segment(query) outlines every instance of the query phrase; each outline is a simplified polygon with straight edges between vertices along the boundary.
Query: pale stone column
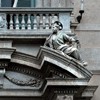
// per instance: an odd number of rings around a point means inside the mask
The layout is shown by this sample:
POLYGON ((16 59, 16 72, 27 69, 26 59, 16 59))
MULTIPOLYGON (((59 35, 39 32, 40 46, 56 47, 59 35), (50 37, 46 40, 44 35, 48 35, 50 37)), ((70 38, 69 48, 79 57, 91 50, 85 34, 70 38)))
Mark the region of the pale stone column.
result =
POLYGON ((59 20, 63 25, 63 30, 66 31, 71 32, 70 25, 70 13, 60 13, 59 16, 59 20))
POLYGON ((43 6, 43 0, 36 0, 36 8, 42 8, 43 6))

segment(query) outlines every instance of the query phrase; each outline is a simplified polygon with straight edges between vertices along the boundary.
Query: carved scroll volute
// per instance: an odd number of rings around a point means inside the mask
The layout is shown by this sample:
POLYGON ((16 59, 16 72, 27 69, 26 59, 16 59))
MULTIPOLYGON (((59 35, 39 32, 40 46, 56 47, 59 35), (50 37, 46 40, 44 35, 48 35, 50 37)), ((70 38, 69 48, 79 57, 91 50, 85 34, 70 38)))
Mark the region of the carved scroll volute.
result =
POLYGON ((0 13, 0 31, 2 29, 6 29, 7 28, 6 25, 6 14, 2 13, 0 13))

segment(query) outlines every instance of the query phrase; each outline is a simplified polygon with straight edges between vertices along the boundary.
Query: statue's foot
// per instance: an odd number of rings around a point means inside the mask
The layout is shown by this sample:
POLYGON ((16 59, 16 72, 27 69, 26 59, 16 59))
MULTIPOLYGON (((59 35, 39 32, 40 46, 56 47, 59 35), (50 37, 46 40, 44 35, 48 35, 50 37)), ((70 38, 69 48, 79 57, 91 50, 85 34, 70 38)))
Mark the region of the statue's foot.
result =
POLYGON ((83 66, 87 66, 88 64, 88 63, 84 61, 82 62, 83 66))

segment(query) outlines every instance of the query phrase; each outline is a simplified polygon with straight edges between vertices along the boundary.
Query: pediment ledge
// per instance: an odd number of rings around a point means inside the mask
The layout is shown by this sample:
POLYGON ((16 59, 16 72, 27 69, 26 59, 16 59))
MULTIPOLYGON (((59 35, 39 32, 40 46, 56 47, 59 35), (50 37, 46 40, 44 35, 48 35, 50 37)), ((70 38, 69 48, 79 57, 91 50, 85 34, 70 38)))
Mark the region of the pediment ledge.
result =
POLYGON ((12 56, 11 61, 11 62, 15 63, 13 62, 17 63, 31 67, 36 68, 34 69, 41 70, 43 68, 45 63, 49 63, 48 64, 50 63, 54 65, 57 65, 55 66, 65 70, 67 72, 69 72, 76 76, 78 78, 87 78, 89 81, 90 77, 91 79, 92 73, 88 70, 78 61, 72 58, 67 55, 65 55, 58 51, 51 49, 47 47, 41 46, 38 54, 35 58, 35 56, 33 56, 26 54, 18 52, 14 52, 12 56))

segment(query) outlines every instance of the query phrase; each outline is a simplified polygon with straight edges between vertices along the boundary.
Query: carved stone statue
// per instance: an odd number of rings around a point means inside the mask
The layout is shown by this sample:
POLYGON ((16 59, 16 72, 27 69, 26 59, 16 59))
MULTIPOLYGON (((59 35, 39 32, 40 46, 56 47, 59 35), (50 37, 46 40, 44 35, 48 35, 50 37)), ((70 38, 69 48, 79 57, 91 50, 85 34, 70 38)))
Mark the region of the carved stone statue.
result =
POLYGON ((87 64, 87 62, 84 62, 81 57, 79 52, 78 48, 74 47, 74 44, 72 43, 79 43, 79 40, 74 39, 73 37, 69 36, 65 33, 64 34, 61 30, 63 29, 63 26, 61 22, 57 21, 55 21, 52 28, 53 28, 53 32, 46 41, 45 44, 45 46, 47 46, 56 50, 62 51, 63 53, 68 55, 80 61, 83 65, 84 66, 88 65, 87 64))

